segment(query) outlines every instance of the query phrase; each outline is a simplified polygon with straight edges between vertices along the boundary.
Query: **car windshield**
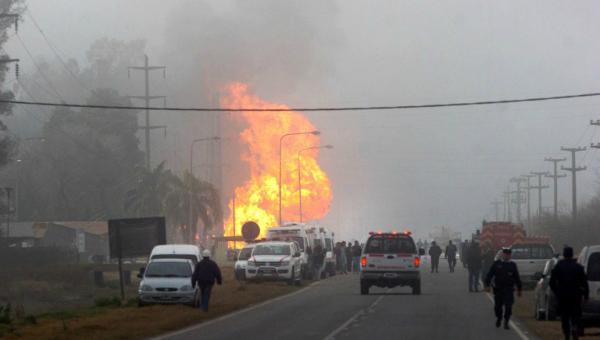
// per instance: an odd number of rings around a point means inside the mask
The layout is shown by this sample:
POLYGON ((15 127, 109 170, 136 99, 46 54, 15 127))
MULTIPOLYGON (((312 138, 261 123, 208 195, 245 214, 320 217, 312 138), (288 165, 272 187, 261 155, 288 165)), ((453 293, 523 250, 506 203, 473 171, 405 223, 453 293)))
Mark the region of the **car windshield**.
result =
POLYGON ((192 272, 191 267, 189 263, 183 262, 151 262, 148 266, 145 272, 145 277, 192 277, 192 272))
POLYGON ((390 236, 382 235, 378 235, 370 238, 367 243, 365 250, 366 253, 416 253, 416 248, 414 243, 412 239, 407 237, 401 237, 389 235, 390 236))
POLYGON ((289 245, 257 245, 254 250, 253 255, 289 255, 291 254, 290 247, 289 245))
POLYGON ((252 253, 253 248, 243 248, 239 254, 238 259, 239 260, 244 261, 249 259, 252 253))
POLYGON ((517 245, 512 247, 512 259, 549 259, 553 257, 553 252, 552 248, 548 245, 517 245))

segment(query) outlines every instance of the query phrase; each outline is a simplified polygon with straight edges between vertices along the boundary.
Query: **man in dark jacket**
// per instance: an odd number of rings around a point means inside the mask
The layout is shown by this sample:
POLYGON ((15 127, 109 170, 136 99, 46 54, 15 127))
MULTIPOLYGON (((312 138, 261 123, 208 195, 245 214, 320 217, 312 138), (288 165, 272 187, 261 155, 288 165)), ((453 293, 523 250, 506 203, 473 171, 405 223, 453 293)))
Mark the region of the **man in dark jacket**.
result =
POLYGON ((466 264, 468 269, 469 281, 469 292, 477 292, 479 289, 479 281, 482 264, 482 257, 481 250, 477 242, 471 242, 470 246, 465 250, 464 255, 467 258, 464 260, 466 264))
POLYGON ((210 259, 210 251, 205 249, 202 253, 203 259, 197 263, 192 278, 192 287, 195 288, 197 283, 201 292, 201 306, 204 311, 207 312, 212 289, 215 282, 220 285, 222 284, 222 279, 221 272, 217 264, 210 259))
POLYGON ((354 245, 352 247, 352 262, 353 271, 354 273, 358 273, 360 268, 360 258, 362 253, 362 249, 358 241, 355 241, 354 245))
POLYGON ((434 270, 437 274, 438 270, 439 263, 439 259, 441 255, 442 251, 435 241, 432 241, 431 246, 429 250, 429 254, 431 258, 431 271, 433 274, 434 270))
POLYGON ((504 328, 509 330, 509 323, 512 312, 512 306, 514 302, 514 288, 517 287, 518 292, 518 296, 521 296, 522 286, 516 263, 511 261, 511 249, 505 247, 502 252, 502 256, 500 260, 495 261, 486 276, 485 282, 486 290, 490 291, 488 287, 493 286, 494 298, 494 307, 496 318, 496 327, 500 327, 504 317, 504 328))
POLYGON ((582 302, 589 299, 589 290, 587 278, 582 265, 578 264, 573 257, 573 248, 566 246, 563 251, 564 258, 557 263, 551 273, 550 286, 557 299, 558 305, 558 312, 561 316, 562 328, 565 339, 570 339, 571 334, 574 339, 578 339, 580 328, 580 324, 582 313, 582 302))
POLYGON ((457 249, 456 245, 454 245, 452 241, 449 241, 449 243, 447 247, 446 246, 445 254, 448 261, 449 267, 450 272, 454 272, 454 269, 456 265, 456 257, 458 249, 457 249))

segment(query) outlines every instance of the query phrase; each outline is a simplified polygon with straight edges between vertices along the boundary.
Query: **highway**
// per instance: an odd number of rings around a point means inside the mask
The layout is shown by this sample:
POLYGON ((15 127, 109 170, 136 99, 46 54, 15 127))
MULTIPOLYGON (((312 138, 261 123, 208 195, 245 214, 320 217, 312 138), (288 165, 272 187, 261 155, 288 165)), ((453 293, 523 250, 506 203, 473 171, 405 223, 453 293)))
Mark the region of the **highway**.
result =
POLYGON ((412 295, 409 288, 380 289, 373 286, 370 295, 364 296, 359 295, 359 278, 357 274, 341 275, 318 282, 290 295, 211 321, 160 337, 160 339, 180 340, 189 339, 234 339, 238 340, 265 339, 370 339, 484 339, 488 340, 503 339, 533 339, 515 320, 510 330, 499 329, 494 326, 495 319, 491 302, 486 293, 468 293, 466 270, 457 267, 456 273, 449 273, 443 265, 439 274, 430 274, 427 265, 422 269, 423 294, 419 296, 412 295))

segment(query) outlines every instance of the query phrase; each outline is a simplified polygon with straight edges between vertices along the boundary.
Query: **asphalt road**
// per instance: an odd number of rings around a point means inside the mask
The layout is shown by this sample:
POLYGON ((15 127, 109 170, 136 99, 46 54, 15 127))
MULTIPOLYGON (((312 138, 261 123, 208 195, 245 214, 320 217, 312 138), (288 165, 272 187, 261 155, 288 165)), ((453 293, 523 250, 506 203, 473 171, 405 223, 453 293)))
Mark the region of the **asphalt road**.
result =
POLYGON ((161 337, 165 339, 181 340, 186 339, 234 339, 238 340, 267 339, 305 340, 310 339, 484 339, 530 339, 516 320, 510 330, 498 329, 494 326, 495 321, 491 302, 486 293, 469 293, 467 287, 467 274, 461 267, 454 273, 449 273, 445 266, 439 274, 430 274, 426 263, 422 271, 422 295, 415 297, 407 287, 388 289, 371 288, 370 296, 359 295, 359 278, 357 274, 341 275, 321 281, 298 292, 228 316, 161 337))

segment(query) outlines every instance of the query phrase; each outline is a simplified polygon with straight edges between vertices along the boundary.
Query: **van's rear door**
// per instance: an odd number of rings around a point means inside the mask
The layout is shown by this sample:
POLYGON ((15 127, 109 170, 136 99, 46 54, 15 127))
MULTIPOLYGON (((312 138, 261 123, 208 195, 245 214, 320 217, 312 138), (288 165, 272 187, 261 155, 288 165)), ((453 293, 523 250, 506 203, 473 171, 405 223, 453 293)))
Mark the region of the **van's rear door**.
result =
POLYGON ((416 270, 415 259, 417 253, 415 245, 411 237, 403 234, 378 234, 370 237, 365 246, 364 255, 366 258, 366 271, 392 272, 412 270, 416 270))

